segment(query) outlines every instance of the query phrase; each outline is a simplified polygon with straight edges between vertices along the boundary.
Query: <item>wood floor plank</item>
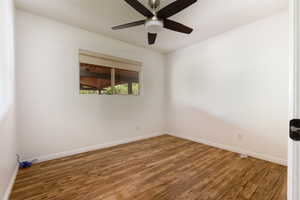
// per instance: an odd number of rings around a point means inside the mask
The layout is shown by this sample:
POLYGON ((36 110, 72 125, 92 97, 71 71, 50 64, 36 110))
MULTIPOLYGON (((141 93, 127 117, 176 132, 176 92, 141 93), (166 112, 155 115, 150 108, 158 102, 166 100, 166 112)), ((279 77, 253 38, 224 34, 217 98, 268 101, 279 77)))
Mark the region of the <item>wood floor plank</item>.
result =
POLYGON ((253 158, 241 158, 235 153, 167 135, 157 137, 95 151, 88 152, 72 156, 36 164, 30 168, 19 171, 11 196, 10 200, 134 200, 236 200, 286 200, 287 190, 287 168, 279 165, 253 158))

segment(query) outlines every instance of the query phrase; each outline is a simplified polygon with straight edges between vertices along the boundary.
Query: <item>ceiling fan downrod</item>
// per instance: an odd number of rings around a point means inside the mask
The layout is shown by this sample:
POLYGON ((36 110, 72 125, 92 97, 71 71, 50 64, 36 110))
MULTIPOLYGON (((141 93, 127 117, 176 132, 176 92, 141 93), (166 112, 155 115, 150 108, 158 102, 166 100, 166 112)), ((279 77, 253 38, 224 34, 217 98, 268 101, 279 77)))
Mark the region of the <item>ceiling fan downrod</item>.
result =
POLYGON ((160 0, 148 0, 149 7, 151 8, 154 13, 155 15, 156 13, 156 12, 158 9, 160 5, 160 0))

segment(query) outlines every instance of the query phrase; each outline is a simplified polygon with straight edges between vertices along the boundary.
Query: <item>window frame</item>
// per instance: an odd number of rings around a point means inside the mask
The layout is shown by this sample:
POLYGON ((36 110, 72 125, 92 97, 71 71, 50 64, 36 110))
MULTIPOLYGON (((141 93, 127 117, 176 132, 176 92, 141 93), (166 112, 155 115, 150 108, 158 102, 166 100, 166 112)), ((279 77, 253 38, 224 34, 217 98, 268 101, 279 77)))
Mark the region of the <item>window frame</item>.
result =
MULTIPOLYGON (((100 90, 98 95, 105 96, 132 96, 137 97, 142 95, 142 62, 127 59, 108 55, 96 52, 89 51, 81 49, 79 49, 79 86, 80 84, 80 71, 81 63, 82 63, 101 66, 110 68, 111 70, 111 80, 112 94, 110 95, 100 94, 100 90), (116 94, 115 91, 115 70, 118 69, 137 72, 138 74, 138 82, 139 86, 137 95, 131 94, 116 94)), ((79 92, 81 95, 80 90, 81 92, 81 87, 79 87, 79 92)))

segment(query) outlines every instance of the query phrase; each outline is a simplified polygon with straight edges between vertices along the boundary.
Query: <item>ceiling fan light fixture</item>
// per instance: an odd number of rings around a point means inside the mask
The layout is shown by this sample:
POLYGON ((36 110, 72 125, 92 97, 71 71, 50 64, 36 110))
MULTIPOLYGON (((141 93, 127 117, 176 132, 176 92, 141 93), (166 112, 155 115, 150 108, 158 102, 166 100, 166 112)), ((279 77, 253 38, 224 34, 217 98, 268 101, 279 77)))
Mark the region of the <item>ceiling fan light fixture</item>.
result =
POLYGON ((147 32, 152 33, 158 33, 162 31, 163 29, 163 21, 158 19, 153 19, 146 21, 145 26, 147 32))

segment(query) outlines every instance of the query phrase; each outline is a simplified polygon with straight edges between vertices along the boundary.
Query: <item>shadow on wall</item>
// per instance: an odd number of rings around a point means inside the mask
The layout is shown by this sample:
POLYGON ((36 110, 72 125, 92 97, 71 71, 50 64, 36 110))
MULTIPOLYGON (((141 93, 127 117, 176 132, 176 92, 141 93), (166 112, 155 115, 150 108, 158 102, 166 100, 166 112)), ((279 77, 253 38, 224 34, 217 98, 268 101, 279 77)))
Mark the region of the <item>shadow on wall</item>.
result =
MULTIPOLYGON (((274 143, 266 134, 252 130, 243 128, 233 122, 229 122, 224 120, 219 117, 198 108, 199 107, 182 104, 179 106, 170 106, 169 114, 167 122, 167 127, 170 133, 178 136, 196 139, 205 141, 216 144, 230 146, 234 148, 249 152, 260 154, 268 155, 279 158, 285 158, 286 155, 281 152, 285 152, 285 147, 280 147, 280 144, 274 143)), ((247 120, 252 120, 250 119, 244 119, 247 120)))

